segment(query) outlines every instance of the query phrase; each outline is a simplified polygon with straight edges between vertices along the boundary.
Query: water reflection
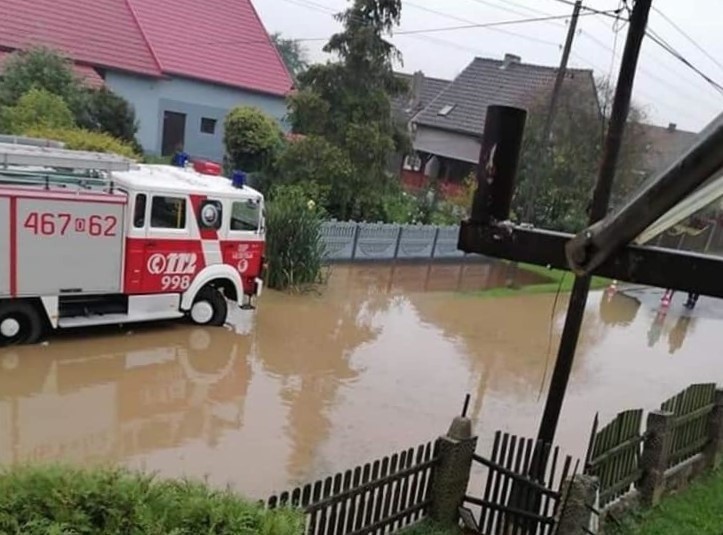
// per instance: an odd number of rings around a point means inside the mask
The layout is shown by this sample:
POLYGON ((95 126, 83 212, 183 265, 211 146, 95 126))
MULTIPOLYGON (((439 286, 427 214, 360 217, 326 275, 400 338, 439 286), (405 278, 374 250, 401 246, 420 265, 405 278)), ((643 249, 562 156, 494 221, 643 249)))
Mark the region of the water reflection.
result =
POLYGON ((58 339, 48 347, 24 347, 0 352, 3 371, 0 375, 0 404, 5 415, 2 428, 4 439, 0 458, 7 462, 72 460, 94 462, 130 457, 154 450, 175 447, 189 439, 200 439, 212 447, 224 430, 240 425, 246 392, 251 378, 244 338, 217 337, 209 330, 157 326, 151 330, 145 328, 131 336, 91 337, 82 341, 74 337, 58 339), (175 336, 169 338, 169 329, 175 336))
MULTIPOLYGON (((504 284, 506 272, 486 264, 470 265, 336 266, 324 292, 293 296, 267 292, 246 337, 225 329, 199 329, 180 323, 134 328, 132 332, 110 329, 53 337, 49 345, 0 350, 0 463, 65 460, 81 463, 116 461, 166 475, 202 477, 259 498, 289 485, 323 476, 398 449, 428 440, 447 429, 450 417, 459 413, 465 393, 472 393, 471 412, 484 449, 497 428, 530 436, 536 430, 565 314, 566 296, 538 295, 492 299, 450 290, 504 284)), ((649 346, 647 336, 658 302, 593 292, 587 311, 560 428, 559 440, 568 452, 582 455, 593 414, 599 410, 604 420, 619 410, 640 406, 653 407, 691 382, 723 380, 717 348, 720 343, 718 319, 680 317, 673 311, 659 322, 658 342, 649 346), (682 359, 661 358, 672 352, 686 357, 682 359)), ((713 310, 711 302, 701 300, 695 315, 713 310)))
POLYGON ((599 316, 601 321, 608 326, 623 327, 628 326, 635 320, 641 305, 640 301, 621 292, 615 292, 605 291, 601 297, 599 307, 599 316))

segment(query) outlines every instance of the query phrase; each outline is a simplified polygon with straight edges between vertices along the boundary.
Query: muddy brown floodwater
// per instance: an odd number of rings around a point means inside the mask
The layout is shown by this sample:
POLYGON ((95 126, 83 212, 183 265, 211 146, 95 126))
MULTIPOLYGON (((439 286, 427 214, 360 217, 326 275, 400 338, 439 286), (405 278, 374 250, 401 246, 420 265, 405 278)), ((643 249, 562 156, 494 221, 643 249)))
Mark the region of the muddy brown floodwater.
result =
MULTIPOLYGON (((0 464, 60 460, 83 464, 117 462, 170 476, 204 477, 216 485, 227 485, 256 498, 430 439, 444 431, 468 392, 473 396, 470 411, 480 436, 480 451, 487 451, 495 429, 501 429, 528 436, 534 435, 544 401, 540 388, 546 385, 564 315, 565 297, 553 313, 554 295, 484 298, 460 291, 503 284, 504 272, 488 265, 468 265, 336 267, 324 292, 296 297, 267 291, 247 335, 228 329, 201 329, 181 323, 72 333, 54 337, 44 346, 0 349, 0 464)), ((664 399, 693 382, 723 380, 720 302, 701 298, 695 317, 682 317, 680 303, 674 303, 667 317, 655 319, 656 296, 635 300, 620 294, 608 300, 599 291, 591 296, 559 432, 559 441, 568 454, 583 455, 593 415, 599 410, 603 422, 624 408, 654 408, 664 399)))

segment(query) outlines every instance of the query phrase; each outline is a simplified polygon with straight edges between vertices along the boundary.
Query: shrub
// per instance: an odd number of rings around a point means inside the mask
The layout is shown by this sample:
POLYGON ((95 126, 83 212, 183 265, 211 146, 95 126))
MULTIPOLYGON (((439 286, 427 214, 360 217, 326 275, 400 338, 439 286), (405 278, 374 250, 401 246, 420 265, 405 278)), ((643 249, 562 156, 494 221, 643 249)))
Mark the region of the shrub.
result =
POLYGON ((300 140, 288 143, 278 157, 275 180, 284 184, 297 184, 301 185, 314 183, 324 190, 324 199, 316 199, 318 204, 323 204, 330 215, 341 220, 346 219, 349 215, 346 210, 353 200, 353 175, 350 161, 343 151, 322 138, 310 136, 300 140))
POLYGON ((130 144, 121 141, 105 133, 93 132, 81 129, 58 129, 36 128, 23 132, 23 134, 32 137, 45 138, 64 142, 67 149, 80 150, 117 154, 129 158, 136 159, 140 159, 141 157, 130 144))
POLYGON ((314 284, 321 282, 322 266, 324 251, 320 235, 322 216, 316 205, 316 201, 308 196, 302 187, 293 185, 275 186, 271 192, 267 206, 266 223, 267 228, 266 245, 268 264, 268 272, 266 283, 270 288, 281 290, 291 289, 299 290, 314 284))
POLYGON ((79 90, 80 85, 73 73, 70 61, 53 50, 45 48, 37 48, 22 52, 15 52, 6 60, 0 85, 0 104, 9 105, 14 105, 20 97, 32 89, 41 89, 60 97, 68 103, 79 90))
POLYGON ((232 166, 247 172, 253 172, 261 170, 269 161, 282 142, 282 132, 277 122, 257 108, 240 106, 231 110, 224 120, 224 144, 232 166))
POLYGON ((300 535, 304 531, 302 514, 289 510, 266 511, 262 506, 243 500, 229 491, 214 491, 201 484, 185 480, 161 480, 120 469, 100 469, 84 470, 57 466, 13 468, 0 473, 0 533, 22 533, 26 535, 38 535, 52 533, 114 534, 133 533, 140 535, 166 533, 187 534, 300 535))
POLYGON ((74 126, 74 118, 68 106, 62 98, 43 89, 32 89, 20 97, 16 105, 5 107, 2 111, 2 119, 3 129, 9 133, 16 134, 21 134, 30 129, 37 128, 66 129, 74 126))
POLYGON ((135 136, 138 129, 134 108, 124 98, 105 88, 95 90, 84 90, 81 95, 78 113, 76 119, 80 127, 92 131, 104 132, 118 139, 132 144, 136 142, 135 136))

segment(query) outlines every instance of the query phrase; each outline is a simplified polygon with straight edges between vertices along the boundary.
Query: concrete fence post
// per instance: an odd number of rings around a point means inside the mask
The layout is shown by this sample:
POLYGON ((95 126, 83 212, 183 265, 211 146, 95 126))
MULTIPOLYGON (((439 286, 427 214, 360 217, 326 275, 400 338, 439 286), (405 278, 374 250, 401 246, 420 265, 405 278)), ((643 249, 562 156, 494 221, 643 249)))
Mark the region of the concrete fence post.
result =
POLYGON ((674 413, 663 411, 653 411, 648 414, 646 436, 644 441, 641 461, 640 465, 642 472, 641 480, 638 486, 640 494, 641 503, 645 506, 650 507, 657 505, 664 491, 664 476, 667 468, 674 413))
POLYGON ((358 242, 360 231, 361 223, 356 223, 353 236, 352 245, 351 256, 350 260, 356 260, 358 242))
POLYGON ((723 389, 717 389, 715 395, 713 412, 711 412, 708 424, 709 438, 709 442, 704 453, 711 469, 716 469, 723 464, 723 389))
POLYGON ((591 507, 595 506, 598 486, 598 479, 593 476, 578 474, 567 480, 563 486, 558 524, 556 535, 579 535, 585 533, 594 519, 591 507))
POLYGON ((440 524, 455 525, 459 522, 459 509, 462 505, 469 481, 472 463, 478 437, 472 435, 471 419, 459 416, 454 419, 447 434, 437 439, 437 450, 439 459, 432 476, 430 490, 431 504, 429 510, 430 517, 440 524))

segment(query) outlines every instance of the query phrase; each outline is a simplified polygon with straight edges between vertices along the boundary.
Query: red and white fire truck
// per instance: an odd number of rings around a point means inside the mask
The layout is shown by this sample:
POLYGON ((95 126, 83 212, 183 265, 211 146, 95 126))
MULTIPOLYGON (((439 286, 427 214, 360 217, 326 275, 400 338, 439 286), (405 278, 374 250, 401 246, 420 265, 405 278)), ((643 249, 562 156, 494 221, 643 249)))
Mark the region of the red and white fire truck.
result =
POLYGON ((264 206, 262 194, 244 184, 243 175, 237 172, 232 179, 200 173, 193 169, 159 165, 142 165, 111 155, 24 144, 0 143, 0 345, 36 342, 47 328, 67 328, 187 317, 198 325, 221 325, 226 321, 228 302, 252 309, 261 290, 264 247, 264 206))

